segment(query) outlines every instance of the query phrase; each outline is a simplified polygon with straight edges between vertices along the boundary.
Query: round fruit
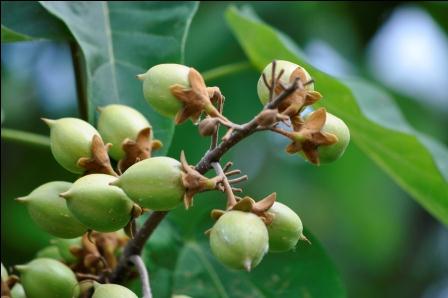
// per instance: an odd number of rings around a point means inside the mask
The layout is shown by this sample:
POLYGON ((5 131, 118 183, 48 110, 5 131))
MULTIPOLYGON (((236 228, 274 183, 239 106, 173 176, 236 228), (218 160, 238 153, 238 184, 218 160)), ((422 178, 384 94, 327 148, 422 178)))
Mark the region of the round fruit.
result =
POLYGON ((137 295, 127 288, 123 286, 115 284, 103 284, 95 283, 94 286, 95 290, 93 295, 92 298, 138 298, 137 295))
POLYGON ((211 250, 216 257, 223 263, 231 268, 242 269, 249 271, 253 268, 258 265, 268 250, 268 234, 266 226, 260 218, 253 213, 238 211, 229 211, 220 217, 211 230, 210 239, 211 250))
POLYGON ((71 298, 79 296, 79 289, 76 277, 72 270, 61 262, 52 259, 42 258, 38 258, 25 265, 16 266, 17 270, 21 273, 21 281, 27 297, 30 298, 40 298, 44 297, 49 298, 71 298))
POLYGON ((181 201, 185 193, 185 189, 182 183, 181 172, 181 163, 174 159, 167 157, 154 157, 139 162, 127 169, 125 173, 111 184, 118 186, 123 189, 128 196, 141 207, 159 211, 165 211, 175 208, 181 201))
MULTIPOLYGON (((325 125, 323 126, 322 131, 333 134, 338 138, 338 142, 334 144, 325 146, 318 146, 319 159, 321 164, 330 163, 340 158, 344 153, 350 141, 350 132, 348 127, 344 121, 330 113, 327 112, 325 125)), ((305 118, 309 117, 312 114, 308 114, 305 118)))
POLYGON ((18 198, 16 200, 25 204, 32 219, 44 230, 54 236, 61 238, 73 238, 84 234, 88 229, 74 217, 67 207, 65 200, 59 197, 59 194, 68 190, 72 184, 68 182, 54 181, 42 185, 35 189, 27 196, 18 198))
POLYGON ((91 157, 92 153, 91 151, 92 139, 94 135, 99 135, 95 128, 85 121, 75 118, 60 118, 62 119, 55 120, 43 119, 50 128, 51 148, 53 155, 59 164, 69 171, 77 174, 81 174, 86 170, 77 164, 78 160, 82 157, 91 157))
POLYGON ((78 220, 90 229, 102 232, 112 232, 120 229, 127 225, 131 218, 131 212, 133 208, 133 203, 120 188, 109 184, 117 178, 104 174, 91 174, 82 177, 73 183, 72 187, 66 192, 59 195, 66 199, 68 208, 78 220))
POLYGON ((190 87, 188 75, 190 70, 190 68, 186 66, 178 64, 160 64, 151 68, 145 73, 137 76, 139 79, 143 81, 143 93, 146 100, 156 111, 165 116, 170 117, 174 117, 181 108, 182 104, 171 92, 170 87, 175 84, 179 84, 186 87, 190 87))
POLYGON ((26 295, 23 287, 20 283, 16 283, 13 287, 10 293, 11 293, 11 298, 26 298, 26 295))
POLYGON ((282 252, 290 250, 294 248, 302 236, 303 228, 302 222, 297 214, 291 209, 287 206, 279 202, 275 202, 271 208, 267 211, 274 214, 274 218, 271 224, 267 227, 269 235, 269 252, 282 252))
POLYGON ((108 153, 116 160, 121 160, 126 155, 122 148, 122 144, 125 139, 130 139, 135 140, 139 132, 144 129, 151 126, 145 117, 141 113, 134 109, 124 105, 113 104, 100 108, 100 115, 98 121, 98 130, 102 137, 105 143, 111 143, 112 145, 108 153))
MULTIPOLYGON (((290 77, 293 72, 299 67, 302 71, 300 78, 302 83, 305 83, 312 79, 307 71, 302 67, 298 65, 288 61, 280 60, 276 60, 275 77, 279 74, 281 70, 285 70, 284 71, 280 79, 280 82, 287 86, 290 84, 290 77)), ((263 80, 262 76, 260 76, 257 86, 257 90, 260 101, 264 106, 269 100, 269 90, 265 84, 263 80)), ((266 75, 267 82, 271 83, 272 69, 272 62, 265 67, 262 73, 266 75)), ((305 90, 314 91, 314 84, 311 83, 305 86, 305 90)))
POLYGON ((45 247, 37 252, 36 257, 37 258, 48 258, 60 261, 64 261, 61 255, 57 246, 51 245, 53 246, 49 246, 45 247))
POLYGON ((69 263, 67 264, 73 263, 77 261, 77 257, 76 257, 72 254, 70 249, 74 247, 82 248, 81 240, 81 236, 76 238, 72 239, 55 239, 51 240, 51 242, 58 250, 58 252, 62 258, 64 262, 69 263))

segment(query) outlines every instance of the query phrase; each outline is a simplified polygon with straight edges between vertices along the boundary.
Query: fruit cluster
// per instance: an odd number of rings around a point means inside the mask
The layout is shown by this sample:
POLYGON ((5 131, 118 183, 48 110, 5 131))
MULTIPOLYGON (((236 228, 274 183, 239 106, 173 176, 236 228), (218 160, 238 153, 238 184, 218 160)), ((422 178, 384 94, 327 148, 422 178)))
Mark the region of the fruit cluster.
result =
MULTIPOLYGON (((172 210, 183 202, 186 209, 192 207, 194 194, 210 190, 225 192, 228 206, 223 210, 213 210, 210 215, 217 221, 209 231, 211 251, 224 264, 232 268, 250 270, 259 264, 267 252, 282 252, 294 249, 299 240, 306 240, 300 218, 292 209, 277 201, 275 192, 258 202, 247 196, 242 198, 234 194, 240 190, 232 186, 248 177, 229 179, 230 175, 239 174, 239 170, 227 171, 229 167, 221 168, 219 158, 233 145, 243 138, 258 130, 267 130, 286 136, 292 143, 285 149, 289 153, 298 153, 315 165, 331 162, 341 157, 348 144, 350 135, 345 122, 321 108, 304 116, 305 107, 312 105, 322 97, 314 88, 314 81, 305 69, 288 61, 274 61, 265 68, 258 83, 258 94, 264 109, 251 121, 243 125, 235 124, 221 114, 224 98, 218 87, 207 87, 200 73, 193 68, 175 64, 160 64, 137 76, 143 83, 143 95, 153 109, 180 124, 189 119, 198 125, 201 136, 212 136, 212 146, 203 159, 209 163, 204 167, 189 166, 183 151, 179 160, 163 156, 153 157, 152 152, 162 147, 162 143, 155 138, 151 124, 138 110, 122 105, 114 104, 98 108, 99 114, 97 128, 82 120, 74 118, 64 118, 56 120, 43 119, 50 128, 51 150, 57 162, 69 171, 82 176, 73 183, 60 181, 49 182, 37 188, 28 195, 16 200, 27 205, 30 216, 41 228, 59 239, 53 240, 53 245, 44 249, 27 265, 17 266, 26 297, 77 297, 83 287, 78 281, 92 279, 101 280, 117 266, 117 260, 128 240, 122 229, 131 237, 135 231, 135 219, 148 209, 152 212, 172 210), (218 126, 224 126, 227 130, 218 147, 218 126), (212 166, 218 175, 210 179, 202 175, 212 166), (280 123, 286 124, 291 130, 279 128, 280 123)), ((132 292, 118 285, 95 283, 93 297, 137 297, 132 292)))

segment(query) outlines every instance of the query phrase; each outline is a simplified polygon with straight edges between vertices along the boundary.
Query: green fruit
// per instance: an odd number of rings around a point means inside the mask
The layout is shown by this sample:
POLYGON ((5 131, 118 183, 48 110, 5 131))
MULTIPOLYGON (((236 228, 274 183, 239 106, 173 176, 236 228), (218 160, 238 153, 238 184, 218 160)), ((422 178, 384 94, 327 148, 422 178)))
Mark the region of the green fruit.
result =
POLYGON ((303 235, 303 226, 301 221, 298 215, 291 209, 287 206, 279 202, 275 202, 274 205, 267 211, 274 215, 274 218, 271 224, 267 226, 268 231, 269 235, 269 252, 282 252, 294 249, 297 243, 303 235))
POLYGON ((98 121, 98 130, 102 137, 105 143, 111 143, 112 145, 108 153, 116 160, 124 159, 125 153, 122 148, 122 144, 125 139, 130 139, 135 140, 139 132, 144 129, 151 126, 145 117, 141 113, 134 109, 124 105, 113 104, 100 108, 100 115, 98 121))
POLYGON ((61 238, 73 238, 84 234, 88 229, 74 217, 67 207, 65 200, 59 197, 59 194, 68 190, 72 184, 68 182, 54 181, 42 185, 35 189, 27 196, 16 199, 16 200, 25 204, 32 219, 44 230, 54 236, 61 238))
POLYGON ((103 284, 95 283, 94 286, 95 290, 93 295, 92 298, 138 298, 137 295, 127 288, 123 286, 115 284, 103 284))
POLYGON ((78 160, 82 157, 91 157, 92 155, 91 148, 93 135, 99 135, 95 128, 85 121, 75 118, 60 118, 62 119, 55 120, 43 119, 50 128, 51 148, 53 155, 59 164, 69 171, 77 174, 81 174, 86 170, 77 164, 78 160))
POLYGON ((78 237, 79 238, 69 239, 55 239, 51 240, 51 243, 54 244, 63 260, 65 262, 69 264, 73 263, 77 261, 77 257, 76 257, 71 253, 70 249, 74 247, 76 247, 81 248, 82 246, 81 242, 82 238, 78 237))
POLYGON ((26 295, 23 287, 20 283, 16 283, 13 287, 10 293, 11 293, 11 298, 26 298, 26 295))
POLYGON ((220 217, 213 227, 210 234, 210 243, 212 252, 221 262, 230 267, 236 269, 244 269, 249 271, 260 263, 263 257, 268 252, 268 234, 266 226, 258 216, 252 213, 239 211, 229 211, 220 217))
POLYGON ((2 281, 6 281, 8 278, 9 277, 8 272, 4 266, 2 262, 1 265, 1 279, 2 281))
POLYGON ((59 252, 59 250, 57 246, 51 245, 53 246, 49 246, 45 247, 37 252, 36 257, 37 258, 48 258, 60 261, 64 261, 64 260, 59 252))
MULTIPOLYGON (((301 78, 302 83, 305 83, 312 79, 307 71, 302 67, 298 65, 288 61, 280 60, 276 60, 276 64, 275 75, 277 76, 281 70, 285 70, 284 71, 280 79, 280 82, 287 86, 290 84, 290 77, 294 70, 300 68, 303 72, 301 78)), ((264 106, 269 100, 269 90, 264 83, 262 76, 260 76, 257 86, 257 90, 260 101, 264 106)), ((267 82, 271 83, 272 69, 272 62, 265 67, 262 73, 266 75, 267 82)), ((314 91, 314 85, 312 83, 305 86, 305 90, 314 91)))
POLYGON ((139 79, 143 81, 143 93, 146 100, 156 111, 165 116, 170 117, 174 117, 181 108, 182 104, 171 92, 170 87, 175 84, 179 84, 186 87, 190 86, 188 75, 190 70, 190 68, 186 66, 177 64, 160 64, 151 68, 145 73, 137 76, 139 79))
POLYGON ((123 189, 128 196, 141 207, 159 211, 165 211, 175 208, 182 201, 185 191, 181 177, 181 163, 174 159, 167 157, 154 157, 139 162, 127 169, 125 173, 111 184, 118 186, 123 189))
POLYGON ((59 195, 66 199, 68 208, 76 218, 90 229, 102 232, 111 232, 119 230, 128 224, 131 218, 131 212, 133 208, 133 203, 120 188, 109 184, 117 178, 104 174, 91 174, 82 177, 76 181, 68 191, 59 195))
MULTIPOLYGON (((344 153, 350 141, 350 132, 348 127, 344 121, 330 113, 327 112, 325 125, 323 126, 322 131, 333 134, 338 138, 338 142, 334 144, 325 146, 318 146, 319 159, 321 164, 330 163, 340 158, 344 153)), ((307 118, 312 114, 308 114, 305 118, 307 118)))
POLYGON ((52 259, 40 258, 41 259, 36 259, 25 265, 16 266, 16 268, 21 274, 21 281, 27 297, 30 298, 71 298, 79 296, 79 289, 76 277, 72 270, 61 262, 52 259))

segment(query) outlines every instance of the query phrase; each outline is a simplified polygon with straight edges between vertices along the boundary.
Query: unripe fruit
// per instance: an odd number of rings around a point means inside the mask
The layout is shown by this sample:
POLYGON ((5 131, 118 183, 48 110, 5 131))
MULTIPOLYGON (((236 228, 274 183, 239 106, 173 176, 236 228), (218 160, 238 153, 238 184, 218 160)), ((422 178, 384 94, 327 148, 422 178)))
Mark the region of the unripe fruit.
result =
POLYGON ((16 200, 25 204, 32 219, 44 230, 54 236, 61 238, 72 238, 77 237, 83 234, 87 231, 87 227, 85 226, 74 217, 67 207, 65 200, 59 197, 59 194, 68 190, 72 184, 68 182, 54 181, 42 185, 35 189, 27 196, 16 199, 16 200))
POLYGON ((104 174, 91 174, 82 177, 73 183, 72 187, 66 192, 59 195, 66 199, 68 208, 76 218, 90 229, 102 232, 112 232, 120 229, 127 225, 131 218, 131 213, 133 206, 132 202, 121 189, 109 184, 117 178, 104 174))
POLYGON ((145 117, 138 111, 128 106, 116 104, 112 104, 104 107, 100 108, 100 115, 98 121, 98 130, 102 137, 105 143, 111 143, 112 147, 109 150, 109 155, 116 160, 121 160, 126 155, 122 148, 122 144, 125 139, 135 140, 139 132, 143 129, 151 126, 145 117))
MULTIPOLYGON (((350 132, 348 127, 344 121, 330 113, 327 112, 325 125, 323 126, 322 131, 333 134, 338 138, 338 142, 334 144, 325 146, 318 146, 319 159, 321 164, 328 163, 335 161, 341 157, 344 153, 350 141, 350 132)), ((306 119, 312 114, 308 114, 305 118, 306 119)))
POLYGON ((25 265, 16 266, 17 270, 21 273, 21 281, 27 297, 30 298, 71 298, 79 296, 79 289, 76 277, 72 270, 61 262, 52 259, 40 258, 41 259, 36 259, 25 265))
POLYGON ((128 168, 126 172, 111 184, 121 187, 129 197, 141 207, 159 211, 165 211, 175 208, 182 201, 185 191, 181 177, 181 163, 174 159, 167 157, 154 157, 139 162, 128 168))
POLYGON ((234 211, 229 211, 220 217, 213 227, 210 234, 210 243, 212 252, 221 262, 230 267, 236 269, 244 269, 248 271, 258 265, 268 250, 268 234, 266 226, 258 216, 250 212, 234 211))
POLYGON ((64 262, 69 264, 77 261, 77 257, 71 253, 71 248, 79 248, 79 250, 82 246, 81 241, 82 237, 76 237, 78 238, 70 239, 55 239, 51 240, 51 242, 58 250, 58 252, 62 258, 64 262))
POLYGON ((115 284, 103 284, 95 283, 94 286, 95 290, 93 295, 92 298, 138 298, 137 295, 127 288, 123 286, 115 284))
POLYGON ((37 258, 48 258, 60 261, 64 261, 64 260, 59 252, 59 250, 57 246, 51 245, 53 246, 49 246, 45 247, 37 252, 36 257, 37 258))
POLYGON ((174 117, 181 108, 182 104, 171 92, 170 87, 175 84, 178 84, 186 87, 190 87, 188 76, 190 68, 186 66, 178 64, 160 64, 150 68, 146 73, 136 76, 143 81, 143 93, 146 100, 156 111, 165 116, 170 117, 174 117))
POLYGON ((27 298, 23 287, 20 283, 16 283, 13 287, 11 291, 11 298, 27 298))
POLYGON ((291 209, 287 206, 279 202, 275 202, 268 212, 273 214, 274 216, 272 221, 267 227, 269 235, 269 252, 282 252, 294 249, 297 243, 303 235, 303 226, 301 221, 298 215, 291 209))
POLYGON ((8 273, 6 269, 3 264, 2 262, 1 264, 1 280, 5 282, 8 278, 8 273))
POLYGON ((95 128, 88 123, 80 119, 74 118, 62 118, 57 120, 42 119, 47 123, 50 128, 51 148, 53 155, 59 164, 69 171, 77 174, 81 174, 86 170, 78 165, 78 160, 82 157, 91 157, 92 155, 91 148, 93 135, 99 135, 95 128))
MULTIPOLYGON (((302 67, 294 63, 288 61, 282 60, 276 60, 275 76, 279 76, 278 75, 282 69, 284 71, 279 81, 287 87, 290 83, 290 77, 293 72, 298 68, 302 69, 302 74, 300 77, 301 81, 303 84, 311 80, 311 77, 307 71, 302 67)), ((263 105, 267 104, 269 100, 269 90, 265 84, 263 80, 262 76, 260 76, 257 86, 257 92, 260 100, 263 105)), ((262 73, 265 74, 268 83, 271 83, 272 69, 272 62, 265 67, 262 73)), ((305 90, 314 91, 314 84, 312 83, 305 86, 305 90)))

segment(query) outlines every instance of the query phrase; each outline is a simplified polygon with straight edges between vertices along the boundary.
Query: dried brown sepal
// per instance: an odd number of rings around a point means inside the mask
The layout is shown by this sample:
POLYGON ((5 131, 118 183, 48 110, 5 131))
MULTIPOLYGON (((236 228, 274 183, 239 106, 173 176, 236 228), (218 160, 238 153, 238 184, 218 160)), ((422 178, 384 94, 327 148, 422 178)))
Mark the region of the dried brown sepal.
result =
POLYGON ((91 158, 85 157, 80 158, 77 163, 79 166, 85 169, 84 175, 92 174, 96 173, 109 174, 107 175, 119 176, 113 169, 110 162, 109 156, 107 152, 111 145, 110 143, 105 145, 100 136, 94 135, 92 139, 92 143, 91 148, 92 156, 91 158))
POLYGON ((275 124, 280 121, 285 121, 289 119, 289 117, 285 115, 279 113, 277 109, 266 109, 259 113, 256 118, 257 123, 259 127, 269 127, 275 124))
POLYGON ((223 210, 218 209, 214 209, 212 210, 210 216, 211 214, 212 219, 216 220, 220 218, 221 216, 225 214, 225 211, 223 210))
POLYGON ((186 210, 193 205, 193 198, 196 193, 202 192, 207 190, 216 189, 218 184, 225 178, 221 176, 217 176, 213 178, 208 178, 202 175, 198 172, 193 167, 189 165, 186 159, 184 151, 182 151, 181 154, 180 159, 182 170, 182 183, 186 190, 183 199, 186 210))
POLYGON ((256 202, 251 198, 247 196, 237 202, 233 207, 232 205, 230 210, 236 210, 246 212, 252 212, 254 206, 256 202))
POLYGON ((222 97, 218 87, 208 89, 201 74, 193 68, 190 68, 188 76, 191 88, 187 88, 179 84, 175 84, 170 87, 171 93, 183 103, 183 106, 176 116, 175 119, 176 124, 180 124, 190 118, 195 123, 197 123, 203 111, 211 117, 217 117, 222 119, 228 121, 216 108, 212 103, 210 99, 210 95, 214 100, 222 97))
POLYGON ((109 272, 115 268, 117 264, 117 251, 121 248, 128 242, 129 238, 116 232, 112 233, 105 233, 91 232, 89 237, 87 233, 83 235, 80 247, 71 247, 70 251, 78 258, 78 262, 70 266, 77 275, 79 280, 83 280, 86 275, 93 275, 97 276, 105 272, 109 272))
POLYGON ((163 145, 160 141, 152 138, 152 127, 148 127, 141 130, 138 134, 135 140, 125 139, 122 144, 122 148, 125 153, 125 157, 118 162, 118 169, 120 173, 124 172, 131 166, 139 161, 146 159, 151 157, 152 151, 160 149, 163 145))
MULTIPOLYGON (((322 98, 321 94, 316 91, 310 91, 305 89, 305 85, 307 81, 306 75, 303 69, 298 67, 294 70, 290 76, 289 80, 292 84, 298 77, 298 88, 287 98, 280 103, 278 109, 282 114, 290 117, 294 117, 296 115, 301 111, 303 107, 313 104, 322 98)), ((285 88, 282 84, 278 83, 275 88, 275 92, 279 94, 285 90, 285 88)))
POLYGON ((260 217, 266 225, 269 225, 272 221, 274 217, 274 214, 267 211, 272 207, 275 202, 276 198, 276 193, 272 193, 258 202, 251 198, 252 197, 247 196, 243 198, 239 198, 237 202, 232 206, 227 209, 227 211, 216 209, 212 210, 211 217, 216 220, 220 218, 225 212, 234 210, 246 212, 250 212, 260 217))
POLYGON ((313 164, 319 165, 319 155, 317 150, 319 146, 324 146, 331 145, 338 142, 338 138, 334 134, 323 132, 322 129, 326 120, 326 111, 323 107, 316 111, 302 124, 297 132, 291 133, 291 137, 292 143, 287 146, 286 151, 291 154, 303 151, 306 158, 313 164))

